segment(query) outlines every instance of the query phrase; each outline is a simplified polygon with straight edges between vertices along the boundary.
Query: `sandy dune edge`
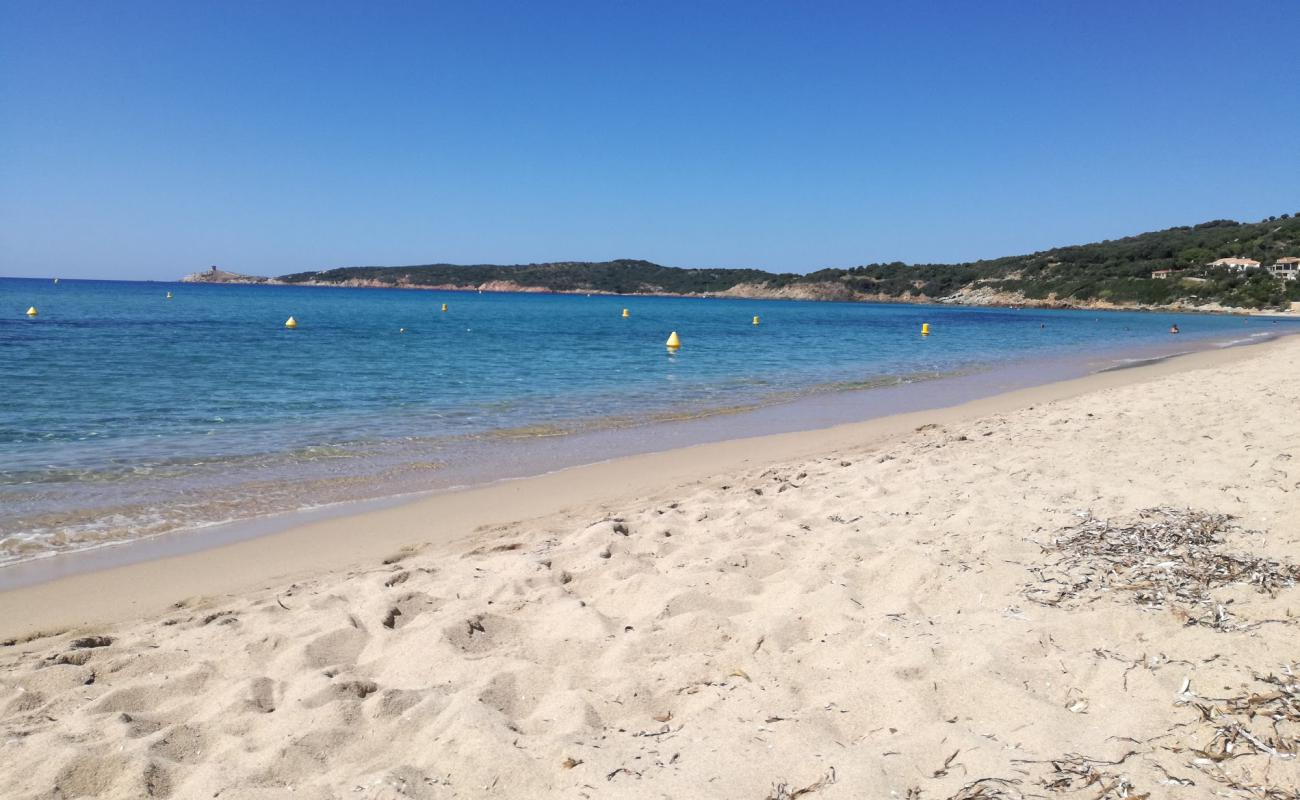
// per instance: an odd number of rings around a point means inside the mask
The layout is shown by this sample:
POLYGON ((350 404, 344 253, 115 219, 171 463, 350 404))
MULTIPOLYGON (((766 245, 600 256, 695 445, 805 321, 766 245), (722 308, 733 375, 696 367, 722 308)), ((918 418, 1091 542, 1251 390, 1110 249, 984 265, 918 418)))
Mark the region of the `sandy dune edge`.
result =
POLYGON ((1092 566, 1073 570, 1053 543, 1085 513, 1125 521, 1152 507, 1188 508, 1238 517, 1215 551, 1274 560, 1281 571, 1300 560, 1300 341, 1286 340, 1213 366, 974 418, 956 416, 909 433, 676 484, 612 505, 588 505, 374 558, 366 565, 224 597, 189 600, 166 614, 20 641, 0 649, 0 794, 6 797, 436 798, 469 797, 969 798, 974 797, 1293 797, 1300 773, 1283 751, 1300 726, 1285 710, 1295 686, 1287 668, 1300 661, 1300 588, 1260 593, 1248 581, 1212 587, 1209 607, 1128 590, 1092 566), (1280 718, 1249 720, 1235 699, 1253 694, 1280 718), (1229 759, 1214 762, 1193 751, 1223 755, 1216 731, 1242 729, 1229 759), (1041 604, 1067 578, 1094 581, 1058 604, 1041 604), (1221 608, 1223 624, 1189 624, 1186 611, 1221 608))

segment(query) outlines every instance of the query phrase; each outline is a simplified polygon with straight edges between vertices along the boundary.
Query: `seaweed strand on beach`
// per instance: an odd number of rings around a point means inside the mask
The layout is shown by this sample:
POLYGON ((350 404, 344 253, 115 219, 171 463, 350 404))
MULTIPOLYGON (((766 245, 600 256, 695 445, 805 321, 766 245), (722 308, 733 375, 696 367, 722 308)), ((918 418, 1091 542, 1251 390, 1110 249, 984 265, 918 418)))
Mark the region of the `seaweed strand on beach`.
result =
POLYGON ((1300 566, 1245 553, 1226 551, 1228 541, 1259 533, 1241 530, 1230 515, 1166 507, 1141 510, 1131 519, 1105 519, 1080 511, 1080 522, 1061 531, 1043 550, 1057 557, 1052 564, 1032 569, 1037 579, 1024 590, 1028 598, 1041 605, 1058 606, 1096 600, 1105 595, 1123 597, 1132 603, 1150 610, 1170 609, 1188 625, 1199 625, 1222 631, 1246 629, 1266 621, 1242 622, 1229 610, 1229 603, 1215 599, 1214 590, 1238 583, 1275 597, 1277 590, 1294 586, 1300 578, 1300 566))

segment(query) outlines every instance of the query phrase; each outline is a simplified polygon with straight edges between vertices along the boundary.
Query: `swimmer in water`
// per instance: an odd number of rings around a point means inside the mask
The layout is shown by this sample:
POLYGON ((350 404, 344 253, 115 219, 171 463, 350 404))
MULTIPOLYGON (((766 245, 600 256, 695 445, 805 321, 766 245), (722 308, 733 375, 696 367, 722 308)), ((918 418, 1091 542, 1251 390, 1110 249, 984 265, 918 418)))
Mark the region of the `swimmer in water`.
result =
POLYGON ((1178 326, 1175 324, 1170 327, 1169 334, 1177 334, 1180 332, 1178 326))

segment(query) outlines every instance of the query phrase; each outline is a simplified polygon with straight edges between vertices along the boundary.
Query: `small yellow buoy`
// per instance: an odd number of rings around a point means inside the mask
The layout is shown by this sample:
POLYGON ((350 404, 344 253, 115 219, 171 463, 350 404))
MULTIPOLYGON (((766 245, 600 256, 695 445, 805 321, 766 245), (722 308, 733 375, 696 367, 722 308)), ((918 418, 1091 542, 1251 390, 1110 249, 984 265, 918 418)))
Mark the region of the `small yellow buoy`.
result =
POLYGON ((681 341, 676 331, 672 331, 666 342, 667 349, 674 350, 681 348, 681 341))
POLYGON ((26 316, 33 317, 37 316, 38 312, 35 306, 31 306, 26 312, 26 316))
POLYGON ((752 321, 752 325, 756 326, 760 325, 760 318, 758 315, 754 315, 752 321))
POLYGON ((928 336, 930 333, 930 327, 929 323, 923 323, 921 333, 924 336, 928 336))
POLYGON ((292 329, 296 328, 298 324, 293 316, 290 316, 283 325, 287 328, 292 329))
POLYGON ((448 308, 446 303, 441 304, 441 311, 443 312, 447 312, 448 308))
POLYGON ((621 313, 622 318, 628 318, 630 317, 629 310, 626 308, 624 308, 621 313))

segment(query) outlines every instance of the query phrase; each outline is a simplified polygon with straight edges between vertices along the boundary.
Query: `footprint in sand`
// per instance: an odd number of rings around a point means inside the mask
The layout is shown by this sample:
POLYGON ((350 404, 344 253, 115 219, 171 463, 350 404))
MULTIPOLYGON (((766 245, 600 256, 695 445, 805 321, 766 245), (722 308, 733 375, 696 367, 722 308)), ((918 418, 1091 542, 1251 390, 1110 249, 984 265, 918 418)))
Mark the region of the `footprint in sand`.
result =
POLYGON ((518 640, 518 624, 506 618, 493 615, 481 614, 448 626, 443 631, 445 638, 456 648, 466 654, 484 654, 494 651, 504 643, 518 640))
POLYGON ((87 650, 79 650, 60 654, 54 658, 54 664, 80 666, 85 665, 91 658, 93 653, 87 650))
POLYGON ((151 687, 137 686, 130 686, 109 691, 94 704, 91 708, 92 713, 118 713, 125 712, 132 715, 150 710, 156 705, 158 701, 151 687))
POLYGON ((123 788, 123 774, 129 769, 127 756, 108 756, 98 752, 81 750, 56 773, 52 798, 101 797, 118 788, 123 788))
POLYGON ((540 671, 529 680, 521 680, 514 672, 503 672, 492 676, 477 697, 480 702, 498 711, 513 723, 529 715, 538 704, 539 697, 546 693, 549 682, 540 671), (523 690, 528 686, 528 691, 523 690))
POLYGON ((149 747, 149 752, 156 757, 183 764, 193 764, 199 761, 207 744, 207 737, 197 728, 186 725, 177 725, 165 730, 160 738, 149 747))
POLYGON ((6 717, 35 711, 45 705, 47 699, 43 693, 29 690, 21 692, 4 707, 4 713, 6 717))
POLYGON ((405 560, 421 551, 425 547, 424 543, 419 545, 413 545, 405 546, 395 553, 382 560, 381 565, 393 565, 405 560))
POLYGON ((701 592, 690 590, 676 595, 669 599, 658 618, 665 619, 687 613, 708 613, 723 617, 731 617, 750 611, 750 605, 743 602, 712 596, 701 592))
POLYGON ((317 637, 303 648, 304 659, 308 666, 319 669, 330 667, 350 667, 354 665, 368 642, 369 636, 364 630, 356 627, 345 627, 317 637))
POLYGON ((401 628, 408 624, 420 614, 427 610, 433 610, 435 606, 434 600, 425 594, 416 592, 406 594, 399 598, 395 604, 389 608, 381 622, 383 627, 391 630, 401 628))
POLYGON ((426 696, 425 692, 407 689, 388 689, 380 692, 378 709, 374 712, 376 716, 382 718, 389 718, 399 716, 420 703, 426 696))
POLYGON ((276 683, 268 677, 261 677, 250 681, 246 708, 258 713, 273 713, 277 707, 276 696, 276 683))
POLYGON ((114 638, 107 636, 89 636, 76 639, 69 645, 71 649, 86 649, 108 647, 114 642, 114 638))
POLYGON ((126 726, 126 737, 132 739, 141 738, 152 735, 165 727, 166 723, 122 712, 118 716, 117 721, 126 726))

